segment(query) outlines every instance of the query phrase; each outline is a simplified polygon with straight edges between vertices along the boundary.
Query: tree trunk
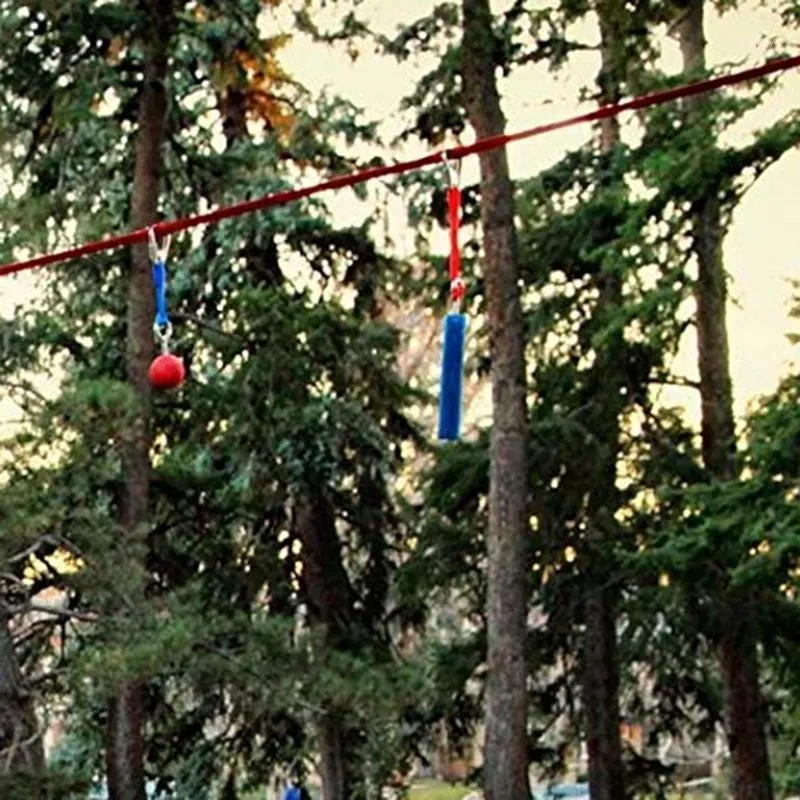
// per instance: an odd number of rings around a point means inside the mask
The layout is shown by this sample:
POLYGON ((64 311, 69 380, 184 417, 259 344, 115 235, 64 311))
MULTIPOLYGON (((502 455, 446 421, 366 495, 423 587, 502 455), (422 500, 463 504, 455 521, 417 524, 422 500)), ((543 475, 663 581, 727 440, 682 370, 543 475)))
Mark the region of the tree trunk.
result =
MULTIPOLYGON (((153 331, 154 305, 150 262, 147 245, 143 243, 133 246, 128 288, 127 371, 138 402, 138 408, 124 441, 123 458, 126 483, 121 512, 123 538, 121 555, 133 570, 141 571, 143 567, 149 497, 150 403, 149 366, 154 350, 153 331)), ((130 218, 130 226, 135 229, 149 225, 157 220, 158 195, 167 109, 166 80, 169 42, 173 21, 173 0, 153 0, 148 5, 149 19, 146 29, 144 82, 141 90, 130 218)), ((106 738, 106 766, 110 800, 145 800, 143 757, 142 718, 144 683, 140 680, 124 680, 117 687, 109 708, 106 738)))
MULTIPOLYGON (((493 418, 490 448, 487 627, 488 673, 486 692, 486 733, 484 781, 487 800, 523 800, 530 796, 527 730, 527 681, 526 646, 529 581, 527 443, 524 336, 517 267, 513 191, 505 148, 480 154, 481 217, 486 308, 491 341, 493 418)), ((505 125, 495 75, 492 15, 489 0, 463 0, 462 76, 464 105, 477 138, 504 133, 505 125)))
MULTIPOLYGON (((334 511, 329 501, 318 491, 308 488, 296 504, 294 522, 295 532, 302 545, 301 555, 303 567, 302 584, 311 623, 322 631, 324 648, 345 650, 357 646, 356 622, 354 618, 354 593, 342 559, 341 548, 336 529, 334 511)), ((323 800, 348 800, 351 778, 348 773, 347 746, 348 731, 346 718, 334 708, 328 708, 317 724, 317 732, 323 800)))
MULTIPOLYGON (((616 589, 608 587, 602 555, 615 531, 614 512, 617 506, 617 463, 620 445, 620 417, 626 403, 621 391, 623 377, 620 373, 621 354, 625 346, 621 334, 613 334, 597 354, 588 402, 593 411, 592 428, 603 449, 591 473, 593 485, 589 487, 589 515, 586 578, 588 589, 583 608, 585 631, 583 646, 583 703, 586 731, 590 791, 593 800, 622 800, 626 795, 620 728, 619 689, 616 620, 616 589)), ((598 4, 601 39, 601 69, 598 81, 602 103, 614 103, 620 99, 622 83, 627 69, 625 49, 625 21, 628 14, 620 0, 607 0, 598 4)), ((607 316, 623 303, 621 279, 616 275, 603 275, 600 282, 600 295, 596 313, 607 316)), ((615 117, 600 122, 600 152, 609 155, 618 146, 620 139, 619 122, 615 117)))
MULTIPOLYGON (((342 561, 340 545, 336 531, 333 510, 323 497, 310 490, 295 505, 294 530, 302 545, 301 556, 303 567, 302 584, 311 622, 322 629, 325 646, 336 648, 346 646, 351 623, 352 589, 342 561)), ((320 763, 319 771, 324 800, 346 800, 348 793, 348 779, 346 757, 347 730, 345 720, 330 708, 317 724, 317 734, 320 763)), ((282 282, 278 249, 273 237, 262 243, 248 242, 243 250, 249 274, 253 282, 273 286, 282 282)), ((229 148, 248 137, 245 93, 236 88, 228 88, 220 100, 224 134, 229 148)), ((269 585, 282 585, 286 579, 284 563, 276 557, 268 567, 273 577, 269 585)), ((271 611, 279 613, 285 598, 279 594, 271 600, 271 611)), ((275 542, 275 556, 283 545, 275 542)))
POLYGON ((732 766, 732 791, 734 800, 772 800, 773 794, 766 730, 767 726, 767 710, 760 690, 758 655, 757 647, 747 623, 746 600, 736 597, 730 589, 722 625, 724 633, 715 645, 720 663, 725 692, 725 719, 732 766))
POLYGON ((27 695, 19 668, 7 617, 3 615, 0 625, 0 791, 3 797, 23 797, 35 800, 41 796, 40 782, 45 766, 43 743, 30 697, 27 695))
POLYGON ((107 777, 110 800, 145 800, 143 757, 142 722, 143 696, 144 687, 141 681, 125 680, 118 685, 109 706, 107 725, 106 757, 107 777))
MULTIPOLYGON (((693 245, 697 261, 698 276, 695 288, 698 361, 702 407, 702 450, 705 467, 715 478, 726 479, 732 476, 736 448, 726 315, 727 291, 722 249, 724 235, 719 197, 715 189, 697 199, 693 225, 693 245)), ((683 15, 675 27, 679 38, 685 71, 696 73, 706 69, 703 0, 688 0, 683 15)), ((716 147, 710 118, 704 116, 705 98, 696 97, 685 100, 685 105, 696 121, 702 123, 703 145, 710 149, 716 147)))
POLYGON ((346 800, 348 796, 344 744, 344 731, 342 726, 335 716, 329 714, 318 723, 318 745, 320 757, 320 777, 322 785, 322 794, 323 800, 346 800))
MULTIPOLYGON (((726 318, 727 290, 722 248, 724 233, 718 192, 713 188, 697 201, 693 225, 693 242, 698 270, 695 292, 702 419, 702 448, 705 467, 713 478, 723 480, 732 478, 736 446, 726 318)), ((766 729, 766 709, 760 690, 757 644, 748 621, 747 598, 724 586, 718 600, 722 610, 721 634, 716 643, 725 690, 725 716, 732 766, 732 788, 734 800, 773 800, 766 729)), ((682 17, 676 26, 680 42, 685 70, 694 72, 705 70, 704 0, 688 0, 682 17)), ((702 97, 686 100, 686 108, 702 124, 706 101, 702 97)), ((702 132, 708 148, 716 147, 709 118, 702 132)))
POLYGON ((591 797, 598 800, 622 800, 626 795, 625 780, 620 731, 619 684, 615 606, 615 599, 610 590, 594 585, 584 603, 585 635, 584 639, 583 694, 588 756, 588 773, 591 797))

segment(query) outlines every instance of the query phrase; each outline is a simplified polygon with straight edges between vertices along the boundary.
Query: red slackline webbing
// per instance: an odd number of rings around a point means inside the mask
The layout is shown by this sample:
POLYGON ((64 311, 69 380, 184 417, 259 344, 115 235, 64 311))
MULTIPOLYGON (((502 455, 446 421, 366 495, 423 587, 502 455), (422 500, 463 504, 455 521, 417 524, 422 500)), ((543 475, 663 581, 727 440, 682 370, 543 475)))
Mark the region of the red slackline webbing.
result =
MULTIPOLYGON (((619 103, 602 106, 596 110, 565 119, 536 126, 519 132, 485 138, 468 145, 454 147, 415 159, 371 168, 347 175, 339 176, 311 186, 272 194, 224 207, 205 213, 158 223, 153 226, 158 237, 174 234, 200 225, 213 223, 267 208, 285 204, 327 191, 353 186, 386 176, 403 173, 442 163, 444 159, 458 160, 528 138, 642 109, 740 84, 800 66, 800 55, 769 61, 759 66, 630 99, 619 103)), ((91 254, 148 241, 148 228, 142 228, 131 232, 24 260, 0 265, 0 276, 11 274, 85 256, 91 254)))

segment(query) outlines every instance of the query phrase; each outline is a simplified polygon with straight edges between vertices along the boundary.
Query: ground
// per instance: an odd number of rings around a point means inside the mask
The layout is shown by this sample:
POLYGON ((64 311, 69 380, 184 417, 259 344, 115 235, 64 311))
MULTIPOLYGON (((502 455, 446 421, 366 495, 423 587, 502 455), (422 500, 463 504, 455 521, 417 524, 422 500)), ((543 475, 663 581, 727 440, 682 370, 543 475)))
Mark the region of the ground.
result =
POLYGON ((460 800, 474 791, 474 788, 466 787, 460 784, 453 785, 432 781, 427 781, 414 784, 411 789, 409 795, 409 800, 460 800))

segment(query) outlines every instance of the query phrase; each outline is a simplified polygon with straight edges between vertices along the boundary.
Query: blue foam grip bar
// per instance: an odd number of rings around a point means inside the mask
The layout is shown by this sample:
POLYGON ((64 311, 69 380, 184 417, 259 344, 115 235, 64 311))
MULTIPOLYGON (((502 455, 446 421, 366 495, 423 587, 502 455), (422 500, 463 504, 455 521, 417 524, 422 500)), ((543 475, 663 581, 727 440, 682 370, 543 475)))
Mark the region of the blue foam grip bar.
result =
POLYGON ((446 316, 444 325, 439 407, 439 417, 438 438, 442 441, 455 441, 460 437, 462 406, 463 378, 466 328, 466 315, 451 312, 446 316))
POLYGON ((167 313, 166 292, 166 268, 162 260, 158 260, 153 264, 152 271, 152 276, 155 288, 156 304, 156 322, 159 326, 163 327, 167 325, 169 321, 167 313))

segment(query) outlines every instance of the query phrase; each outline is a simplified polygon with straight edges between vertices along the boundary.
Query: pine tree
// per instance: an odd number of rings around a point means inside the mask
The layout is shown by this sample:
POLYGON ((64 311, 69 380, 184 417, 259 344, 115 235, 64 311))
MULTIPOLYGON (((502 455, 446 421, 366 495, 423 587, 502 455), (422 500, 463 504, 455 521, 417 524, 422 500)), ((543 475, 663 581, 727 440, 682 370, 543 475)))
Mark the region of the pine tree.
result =
MULTIPOLYGON (((144 542, 148 531, 151 434, 150 429, 150 387, 148 371, 154 347, 153 332, 154 305, 151 278, 151 264, 147 244, 141 243, 133 247, 128 283, 127 302, 127 340, 126 355, 128 380, 134 392, 136 409, 123 436, 122 454, 125 485, 120 510, 121 538, 118 559, 136 573, 143 568, 144 542)), ((139 105, 131 195, 130 226, 134 230, 153 225, 157 220, 163 146, 167 124, 167 76, 169 51, 176 14, 181 10, 170 0, 154 0, 147 6, 144 19, 147 38, 143 40, 143 80, 138 99, 139 105)), ((143 727, 144 723, 144 681, 137 676, 132 680, 123 680, 115 688, 108 713, 106 751, 108 789, 111 800, 145 800, 143 727)), ((139 605, 143 591, 142 585, 135 594, 123 598, 129 608, 139 605)))
MULTIPOLYGON (((47 272, 36 308, 22 308, 8 328, 10 345, 2 368, 7 378, 58 370, 55 396, 27 413, 29 431, 13 444, 17 460, 3 501, 15 526, 36 511, 21 537, 37 556, 69 551, 79 567, 50 578, 84 620, 68 637, 67 662, 53 699, 72 698, 70 748, 92 742, 93 753, 73 769, 93 772, 106 694, 122 684, 140 688, 149 721, 141 745, 146 773, 198 797, 225 782, 230 792, 264 780, 277 766, 292 767, 316 747, 315 736, 330 707, 344 719, 349 790, 356 797, 386 782, 411 745, 396 728, 422 690, 413 666, 393 661, 385 629, 391 601, 392 572, 401 555, 405 528, 391 479, 401 465, 400 442, 418 439, 403 410, 414 396, 396 375, 397 333, 377 317, 382 273, 391 263, 372 242, 369 213, 363 226, 338 230, 315 200, 206 230, 203 247, 190 251, 184 238, 170 250, 170 308, 191 378, 180 394, 156 397, 150 409, 151 464, 137 473, 150 490, 147 526, 136 530, 133 558, 118 559, 117 520, 126 503, 123 441, 134 425, 144 432, 141 399, 126 387, 124 254, 110 254, 47 272), (342 606, 331 610, 318 598, 326 583, 312 585, 313 566, 335 549, 341 550, 341 572, 352 587, 342 606), (315 553, 299 512, 313 498, 327 522, 323 552, 315 553), (317 637, 315 613, 350 614, 346 643, 317 637), (59 455, 44 466, 35 457, 48 451, 59 455), (209 720, 221 727, 208 736, 209 720)), ((10 223, 3 242, 5 256, 19 245, 53 248, 66 224, 82 239, 129 227, 135 205, 137 225, 153 221, 153 160, 137 162, 147 180, 128 186, 136 167, 135 137, 142 58, 165 43, 153 36, 148 16, 115 5, 86 3, 73 7, 74 25, 58 13, 3 18, 10 35, 34 47, 64 53, 70 72, 58 61, 30 82, 26 63, 14 62, 3 89, 8 99, 5 159, 18 170, 20 195, 3 199, 10 223), (85 102, 96 94, 99 72, 119 106, 85 102), (99 42, 85 46, 83 31, 98 30, 99 42), (30 139, 31 117, 43 120, 40 133, 30 139), (147 208, 134 204, 147 185, 147 208)), ((174 216, 288 186, 296 168, 328 175, 357 166, 357 160, 340 152, 339 143, 358 139, 376 145, 373 126, 360 120, 356 109, 336 96, 314 97, 281 72, 275 56, 282 37, 262 38, 255 26, 261 3, 196 7, 175 17, 166 88, 149 82, 143 96, 168 101, 160 214, 174 216), (213 137, 215 124, 222 124, 226 145, 221 153, 213 137)), ((136 251, 137 315, 139 368, 152 358, 150 265, 143 250, 136 251)), ((122 767, 138 780, 127 756, 122 767)), ((158 136, 142 143, 156 150, 158 136)))
MULTIPOLYGON (((780 122, 772 131, 763 133, 751 147, 729 156, 729 164, 716 174, 711 170, 706 181, 700 178, 702 165, 722 155, 715 139, 713 104, 701 98, 686 102, 688 119, 698 160, 698 183, 691 193, 691 229, 692 249, 697 262, 698 276, 694 291, 698 342, 699 390, 702 401, 702 460, 708 480, 726 482, 735 478, 737 449, 726 323, 727 280, 721 255, 730 210, 737 203, 738 192, 727 187, 739 180, 745 168, 755 167, 757 175, 794 140, 792 118, 780 122)), ((708 632, 718 656, 725 688, 726 723, 732 762, 732 787, 735 797, 772 797, 764 702, 759 684, 757 638, 752 593, 749 589, 734 588, 723 571, 712 592, 715 624, 708 632)), ((699 75, 706 69, 705 49, 704 2, 691 2, 677 6, 674 27, 681 46, 686 74, 699 75)))
MULTIPOLYGON (((695 289, 698 359, 702 405, 702 448, 704 465, 711 479, 729 480, 734 472, 736 445, 726 314, 727 295, 725 271, 722 256, 723 225, 720 199, 715 186, 710 191, 697 197, 694 204, 693 245, 697 261, 698 275, 695 289)), ((752 612, 747 594, 726 586, 720 598, 716 646, 725 687, 726 720, 732 765, 732 791, 736 800, 771 800, 773 796, 765 726, 764 705, 760 687, 757 645, 749 618, 752 612)), ((703 20, 704 0, 695 0, 686 5, 677 24, 685 72, 695 74, 705 69, 705 32, 703 20)), ((689 101, 688 105, 696 121, 695 131, 708 130, 708 118, 702 120, 702 101, 689 101)), ((704 138, 713 150, 713 133, 709 131, 704 138)))
MULTIPOLYGON (((529 589, 526 395, 523 323, 519 297, 513 191, 505 150, 501 148, 481 155, 481 219, 484 281, 491 348, 493 416, 490 449, 489 521, 487 536, 487 654, 485 788, 489 800, 529 796, 527 729, 527 669, 525 649, 529 589)), ((495 78, 494 37, 489 0, 464 0, 462 8, 464 30, 460 56, 465 111, 478 139, 500 134, 506 129, 495 78)))

